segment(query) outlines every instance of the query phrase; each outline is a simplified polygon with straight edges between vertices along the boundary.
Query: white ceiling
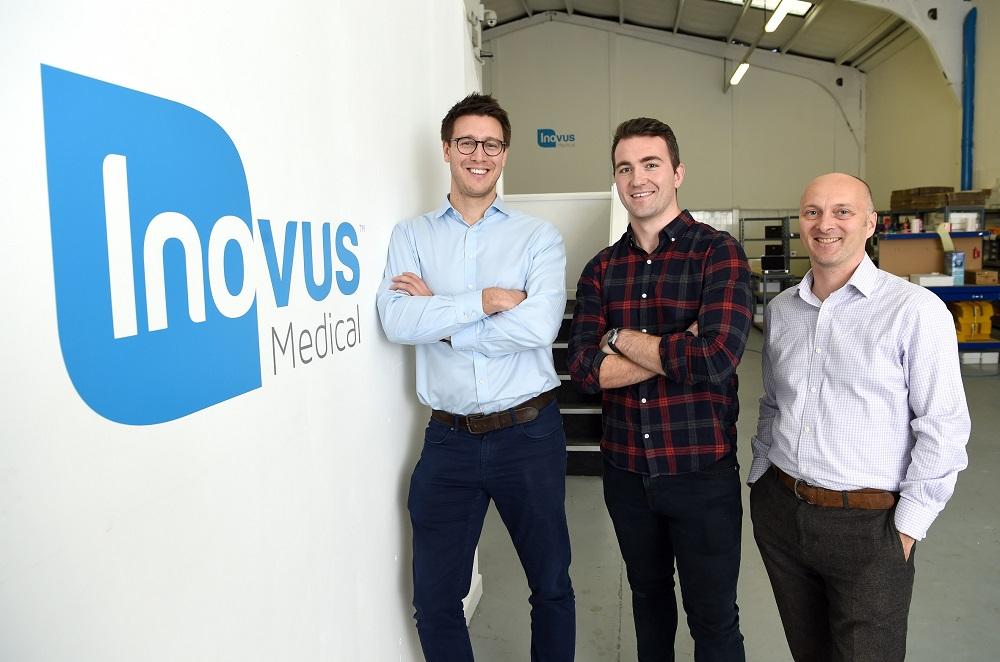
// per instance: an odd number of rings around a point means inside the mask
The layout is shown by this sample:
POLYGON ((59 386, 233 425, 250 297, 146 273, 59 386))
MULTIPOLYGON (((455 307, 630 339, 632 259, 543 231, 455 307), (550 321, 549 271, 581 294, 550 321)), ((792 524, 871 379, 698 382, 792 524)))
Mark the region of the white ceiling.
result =
MULTIPOLYGON (((762 28, 772 12, 712 0, 481 0, 486 8, 496 12, 499 27, 548 12, 583 16, 631 26, 638 26, 721 41, 750 45, 759 39, 758 49, 788 53, 854 67, 865 72, 890 52, 918 36, 903 19, 887 11, 847 0, 815 0, 808 13, 801 17, 788 15, 774 33, 765 33, 762 28)), ((490 38, 487 29, 483 38, 490 38)))

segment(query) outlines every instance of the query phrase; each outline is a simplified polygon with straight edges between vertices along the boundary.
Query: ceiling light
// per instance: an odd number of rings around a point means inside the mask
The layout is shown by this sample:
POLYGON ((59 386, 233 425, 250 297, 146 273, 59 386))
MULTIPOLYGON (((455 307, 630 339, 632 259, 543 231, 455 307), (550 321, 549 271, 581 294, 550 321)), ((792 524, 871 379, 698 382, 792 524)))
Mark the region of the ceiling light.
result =
POLYGON ((766 24, 764 29, 766 33, 771 33, 775 31, 788 13, 791 5, 791 0, 782 0, 775 10, 771 17, 766 24))
POLYGON ((729 81, 730 85, 734 86, 738 85, 748 70, 750 65, 746 62, 743 62, 737 67, 729 81))

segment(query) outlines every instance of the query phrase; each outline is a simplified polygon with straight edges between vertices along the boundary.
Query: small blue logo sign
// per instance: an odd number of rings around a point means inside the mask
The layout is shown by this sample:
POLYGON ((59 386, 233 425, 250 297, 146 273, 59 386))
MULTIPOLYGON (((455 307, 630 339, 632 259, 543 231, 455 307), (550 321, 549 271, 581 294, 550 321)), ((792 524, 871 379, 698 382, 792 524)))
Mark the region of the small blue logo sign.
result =
POLYGON ((251 269, 254 241, 248 188, 242 161, 232 140, 216 122, 194 109, 169 100, 44 65, 41 69, 54 276, 59 339, 68 375, 81 398, 101 416, 124 424, 143 425, 173 420, 260 387, 261 377, 256 288, 251 269))
POLYGON ((574 146, 575 140, 575 134, 570 133, 562 134, 551 128, 539 128, 537 131, 537 143, 540 148, 552 148, 570 146, 574 146))
POLYGON ((557 134, 553 129, 539 128, 537 131, 537 143, 539 147, 546 148, 555 148, 557 143, 557 134))

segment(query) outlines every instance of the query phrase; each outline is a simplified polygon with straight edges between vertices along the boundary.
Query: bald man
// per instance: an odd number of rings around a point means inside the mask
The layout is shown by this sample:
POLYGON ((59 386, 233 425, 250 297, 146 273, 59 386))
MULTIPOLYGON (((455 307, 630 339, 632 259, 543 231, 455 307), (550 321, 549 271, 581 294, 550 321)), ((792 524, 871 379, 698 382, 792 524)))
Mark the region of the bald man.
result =
POLYGON ((878 269, 865 253, 865 242, 874 233, 876 218, 869 187, 860 178, 834 172, 817 178, 807 186, 800 203, 800 235, 810 255, 811 269, 799 284, 782 292, 766 308, 763 359, 764 394, 760 402, 757 435, 752 439, 753 461, 748 478, 754 535, 767 569, 791 653, 796 661, 904 661, 916 546, 953 493, 958 472, 966 467, 970 421, 960 372, 956 337, 951 316, 942 301, 928 290, 878 269))

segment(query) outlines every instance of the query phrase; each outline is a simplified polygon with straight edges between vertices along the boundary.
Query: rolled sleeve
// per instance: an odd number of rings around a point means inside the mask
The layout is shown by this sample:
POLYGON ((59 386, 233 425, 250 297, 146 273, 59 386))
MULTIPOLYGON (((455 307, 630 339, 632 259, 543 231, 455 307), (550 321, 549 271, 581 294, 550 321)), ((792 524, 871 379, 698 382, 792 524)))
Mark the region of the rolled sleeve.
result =
POLYGON ((721 232, 714 241, 705 266, 701 305, 698 316, 698 336, 686 331, 664 335, 660 341, 660 357, 664 373, 671 381, 688 384, 702 382, 722 384, 733 376, 746 346, 752 319, 752 310, 750 286, 750 270, 742 248, 730 235, 721 232))
POLYGON ((601 259, 603 253, 595 257, 585 268, 578 282, 577 293, 568 346, 569 370, 572 380, 582 392, 594 394, 601 391, 600 380, 600 367, 607 355, 600 348, 600 340, 608 329, 601 298, 601 259))

